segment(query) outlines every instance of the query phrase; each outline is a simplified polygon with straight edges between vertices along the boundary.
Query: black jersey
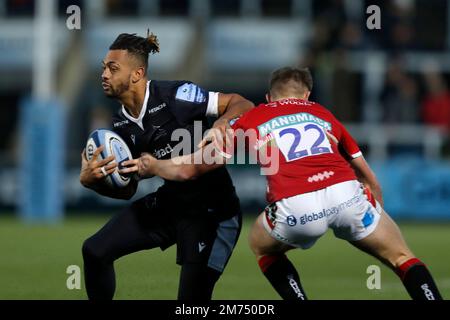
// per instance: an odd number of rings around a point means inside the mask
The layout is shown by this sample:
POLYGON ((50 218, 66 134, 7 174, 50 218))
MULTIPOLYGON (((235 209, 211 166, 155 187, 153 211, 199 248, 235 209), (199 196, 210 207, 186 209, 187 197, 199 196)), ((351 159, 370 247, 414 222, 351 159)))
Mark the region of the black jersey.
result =
MULTIPOLYGON (((138 118, 132 117, 123 106, 113 118, 112 126, 114 131, 122 137, 130 148, 133 158, 137 158, 144 152, 150 153, 158 159, 169 159, 176 145, 181 141, 172 141, 172 133, 178 129, 183 129, 177 136, 191 139, 189 149, 183 148, 184 154, 193 153, 199 141, 194 141, 194 122, 199 121, 197 125, 201 128, 200 137, 209 127, 207 117, 211 114, 211 110, 217 110, 217 94, 205 90, 189 81, 158 81, 152 80, 148 82, 143 106, 138 118)), ((183 214, 194 214, 199 213, 216 214, 220 220, 234 216, 239 208, 239 203, 230 177, 225 167, 204 174, 196 180, 183 182, 165 181, 164 185, 158 190, 158 199, 166 209, 183 214)), ((195 136, 199 136, 198 131, 195 136)))

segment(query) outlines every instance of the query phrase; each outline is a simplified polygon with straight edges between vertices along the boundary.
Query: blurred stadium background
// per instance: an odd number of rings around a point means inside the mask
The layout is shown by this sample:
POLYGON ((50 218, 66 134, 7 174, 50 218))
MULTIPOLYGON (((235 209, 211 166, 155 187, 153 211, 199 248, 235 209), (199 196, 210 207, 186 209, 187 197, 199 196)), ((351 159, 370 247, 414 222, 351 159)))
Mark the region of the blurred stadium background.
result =
MULTIPOLYGON (((100 78, 101 62, 110 44, 120 32, 146 34, 147 28, 159 36, 162 52, 150 57, 150 78, 155 79, 189 79, 211 90, 239 93, 257 103, 263 102, 269 74, 273 69, 287 65, 310 66, 315 82, 312 99, 326 106, 343 121, 360 144, 383 185, 386 209, 400 224, 413 250, 429 264, 445 296, 450 297, 449 255, 450 235, 450 2, 442 0, 355 1, 351 0, 205 0, 0 0, 0 253, 0 299, 85 298, 84 290, 69 291, 65 286, 66 268, 70 264, 82 265, 80 248, 83 240, 104 224, 107 218, 126 203, 97 196, 79 184, 80 153, 91 130, 109 126, 110 115, 117 110, 118 104, 103 97, 100 78), (381 8, 381 30, 368 30, 366 7, 374 4, 381 8), (75 5, 81 9, 81 29, 69 30, 67 7, 75 5)), ((366 267, 375 261, 327 235, 313 250, 293 253, 312 299, 402 299, 407 297, 399 281, 383 267, 383 289, 371 291, 366 288, 366 267)), ((252 218, 264 207, 265 181, 255 166, 236 166, 231 168, 235 184, 248 217, 239 245, 215 294, 216 299, 266 299, 277 298, 258 271, 246 243, 246 234, 252 218)), ((176 297, 178 267, 174 265, 174 250, 169 255, 158 252, 140 253, 118 261, 118 298, 135 298, 171 299, 176 297)), ((141 183, 136 198, 156 189, 162 181, 154 179, 141 183)))

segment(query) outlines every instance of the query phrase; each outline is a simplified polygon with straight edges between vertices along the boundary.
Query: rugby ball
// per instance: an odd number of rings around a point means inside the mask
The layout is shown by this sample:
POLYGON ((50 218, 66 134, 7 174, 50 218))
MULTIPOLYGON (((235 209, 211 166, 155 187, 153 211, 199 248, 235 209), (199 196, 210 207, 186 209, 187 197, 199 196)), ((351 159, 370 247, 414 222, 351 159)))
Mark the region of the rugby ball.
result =
MULTIPOLYGON (((90 134, 85 149, 87 159, 91 160, 96 149, 102 145, 105 147, 99 155, 98 159, 101 160, 113 155, 115 156, 115 161, 118 165, 118 169, 122 169, 121 165, 124 161, 132 159, 132 155, 127 145, 121 137, 113 131, 105 129, 97 129, 90 134)), ((107 185, 112 188, 122 188, 127 186, 131 179, 129 176, 120 175, 117 168, 113 173, 107 176, 105 180, 107 185)))

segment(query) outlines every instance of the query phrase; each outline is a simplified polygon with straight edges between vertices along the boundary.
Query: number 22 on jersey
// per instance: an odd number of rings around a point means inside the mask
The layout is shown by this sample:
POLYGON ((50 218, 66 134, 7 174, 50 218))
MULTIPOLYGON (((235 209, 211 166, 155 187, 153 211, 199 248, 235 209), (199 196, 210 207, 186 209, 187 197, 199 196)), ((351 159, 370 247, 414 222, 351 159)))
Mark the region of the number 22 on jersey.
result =
POLYGON ((307 157, 333 152, 329 141, 326 136, 324 129, 316 123, 306 122, 279 129, 274 132, 274 136, 278 147, 284 156, 287 162, 296 160, 307 157))

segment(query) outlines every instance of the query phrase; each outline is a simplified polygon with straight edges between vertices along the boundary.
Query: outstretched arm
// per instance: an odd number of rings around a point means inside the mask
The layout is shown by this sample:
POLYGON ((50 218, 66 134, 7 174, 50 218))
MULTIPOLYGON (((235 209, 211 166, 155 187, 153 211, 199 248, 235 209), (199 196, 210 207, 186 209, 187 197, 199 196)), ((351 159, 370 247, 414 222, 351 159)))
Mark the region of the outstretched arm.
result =
POLYGON ((141 178, 148 178, 156 175, 166 180, 179 181, 193 180, 206 173, 224 165, 225 163, 225 158, 224 158, 216 152, 214 145, 211 143, 203 148, 192 154, 187 155, 165 160, 158 160, 148 153, 142 154, 140 158, 127 161, 122 164, 127 168, 120 170, 120 174, 126 174, 135 173, 141 178))
POLYGON ((218 108, 219 120, 223 121, 224 119, 228 122, 233 119, 238 117, 244 113, 248 111, 254 107, 254 104, 252 102, 237 94, 229 94, 219 93, 218 104, 218 108))
POLYGON ((225 137, 231 140, 231 129, 229 124, 230 120, 237 118, 254 107, 254 104, 250 101, 237 94, 230 94, 218 93, 218 107, 217 114, 219 117, 214 123, 212 128, 198 146, 200 148, 204 146, 210 142, 214 142, 225 137))
POLYGON ((254 107, 253 103, 237 94, 231 94, 217 93, 216 97, 217 101, 211 104, 215 110, 209 110, 208 114, 218 116, 218 120, 214 123, 213 127, 199 144, 199 150, 193 154, 177 157, 167 160, 157 160, 151 155, 147 153, 142 154, 140 158, 124 162, 123 164, 126 168, 120 171, 121 174, 126 174, 135 173, 141 178, 147 178, 156 175, 167 180, 182 181, 195 179, 201 175, 224 165, 226 161, 225 156, 216 150, 224 150, 224 145, 229 146, 233 140, 233 131, 229 124, 230 120, 237 118, 254 107))

